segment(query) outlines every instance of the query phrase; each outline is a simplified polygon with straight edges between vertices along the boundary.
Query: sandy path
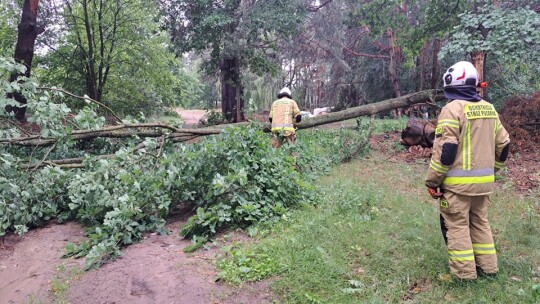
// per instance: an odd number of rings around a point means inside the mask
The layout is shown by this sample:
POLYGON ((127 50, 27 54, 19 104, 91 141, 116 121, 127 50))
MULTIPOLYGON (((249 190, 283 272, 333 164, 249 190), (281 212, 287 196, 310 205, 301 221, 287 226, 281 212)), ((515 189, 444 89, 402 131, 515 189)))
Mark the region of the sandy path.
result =
MULTIPOLYGON (((228 242, 241 241, 246 238, 236 233, 226 241, 218 241, 219 245, 209 250, 201 249, 191 254, 184 254, 181 249, 191 243, 178 236, 179 221, 168 226, 173 232, 169 235, 150 235, 140 243, 129 246, 122 251, 122 257, 97 269, 83 273, 80 277, 72 278, 64 298, 69 303, 194 303, 272 303, 268 282, 249 284, 238 287, 215 281, 217 274, 214 264, 215 259, 221 254, 219 248, 228 242)), ((55 300, 51 290, 51 280, 58 276, 57 268, 59 264, 72 269, 81 269, 83 260, 61 259, 65 243, 81 239, 83 235, 82 227, 74 223, 63 225, 51 225, 45 228, 33 230, 23 237, 13 236, 7 237, 5 246, 0 251, 0 303, 49 303, 55 300)))
POLYGON ((29 299, 34 299, 47 297, 50 286, 49 282, 53 277, 56 266, 66 261, 74 261, 72 260, 63 260, 60 258, 63 253, 63 248, 66 243, 77 241, 83 237, 83 233, 82 229, 78 224, 72 223, 68 223, 63 225, 53 225, 28 232, 25 236, 21 237, 12 235, 5 238, 4 246, 0 248, 0 303, 27 303, 29 299))
POLYGON ((183 121, 186 126, 193 126, 197 125, 200 119, 206 114, 206 110, 187 110, 179 108, 175 109, 175 110, 178 115, 181 116, 183 121))

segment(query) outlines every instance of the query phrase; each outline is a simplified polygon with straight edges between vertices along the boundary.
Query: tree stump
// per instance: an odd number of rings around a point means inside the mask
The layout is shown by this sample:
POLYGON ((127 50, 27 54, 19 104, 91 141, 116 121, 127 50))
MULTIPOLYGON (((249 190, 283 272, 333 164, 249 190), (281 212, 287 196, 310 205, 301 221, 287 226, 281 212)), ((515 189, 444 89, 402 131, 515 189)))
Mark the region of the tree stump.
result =
POLYGON ((408 120, 406 128, 402 132, 401 137, 406 146, 413 146, 432 147, 435 137, 436 120, 423 120, 413 117, 408 120))

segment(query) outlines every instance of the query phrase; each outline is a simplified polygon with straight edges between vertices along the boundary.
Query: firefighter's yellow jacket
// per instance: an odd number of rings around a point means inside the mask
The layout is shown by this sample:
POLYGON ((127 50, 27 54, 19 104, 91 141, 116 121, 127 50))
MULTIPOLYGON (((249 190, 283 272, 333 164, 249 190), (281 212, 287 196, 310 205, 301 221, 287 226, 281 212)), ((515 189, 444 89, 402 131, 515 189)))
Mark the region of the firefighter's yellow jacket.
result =
POLYGON ((284 136, 289 136, 295 133, 294 122, 295 117, 300 114, 299 107, 295 101, 286 97, 283 97, 273 102, 269 116, 272 122, 271 131, 275 133, 280 133, 284 136))
POLYGON ((434 188, 440 187, 458 194, 471 196, 488 195, 493 191, 493 185, 495 178, 495 172, 502 167, 507 156, 510 142, 509 135, 501 123, 498 114, 492 104, 483 100, 475 102, 460 100, 455 100, 444 106, 438 118, 432 155, 425 183, 427 187, 434 188))

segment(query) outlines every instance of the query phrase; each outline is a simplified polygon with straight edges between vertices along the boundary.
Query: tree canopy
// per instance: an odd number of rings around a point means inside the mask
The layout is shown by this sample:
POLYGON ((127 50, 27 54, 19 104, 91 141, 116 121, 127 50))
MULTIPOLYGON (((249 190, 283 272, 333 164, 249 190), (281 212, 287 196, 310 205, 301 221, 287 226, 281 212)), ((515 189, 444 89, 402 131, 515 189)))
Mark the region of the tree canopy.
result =
MULTIPOLYGON (((84 95, 104 103, 124 115, 162 113, 172 107, 219 107, 228 121, 244 120, 246 113, 267 110, 280 87, 289 86, 301 107, 308 109, 325 106, 343 108, 374 102, 428 88, 436 88, 440 85, 441 70, 458 60, 474 60, 481 50, 486 79, 494 84, 487 89, 487 96, 497 103, 514 94, 530 94, 538 89, 538 24, 540 1, 465 1, 461 0, 411 1, 373 0, 360 2, 347 0, 315 1, 252 1, 114 0, 64 0, 60 1, 40 1, 38 23, 46 31, 37 37, 33 74, 44 85, 61 87, 80 96, 84 95)), ((10 58, 14 52, 23 1, 2 1, 0 19, 0 53, 10 58)), ((64 101, 75 107, 85 106, 79 101, 66 97, 64 101)))

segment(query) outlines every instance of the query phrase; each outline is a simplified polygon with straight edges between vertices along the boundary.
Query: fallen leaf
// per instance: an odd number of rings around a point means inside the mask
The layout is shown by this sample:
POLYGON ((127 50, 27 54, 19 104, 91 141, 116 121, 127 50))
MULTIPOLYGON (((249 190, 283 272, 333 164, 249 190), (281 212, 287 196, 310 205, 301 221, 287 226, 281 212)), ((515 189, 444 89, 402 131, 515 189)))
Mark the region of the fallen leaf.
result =
POLYGON ((512 276, 510 279, 517 282, 521 282, 523 280, 521 279, 520 278, 516 276, 512 276))
POLYGON ((446 282, 451 282, 452 280, 452 276, 449 274, 439 274, 438 279, 439 281, 446 282))

